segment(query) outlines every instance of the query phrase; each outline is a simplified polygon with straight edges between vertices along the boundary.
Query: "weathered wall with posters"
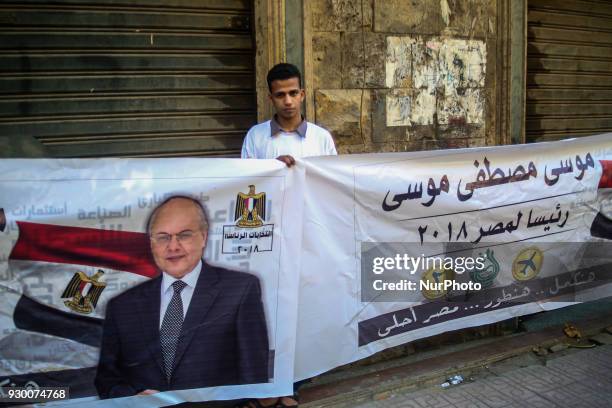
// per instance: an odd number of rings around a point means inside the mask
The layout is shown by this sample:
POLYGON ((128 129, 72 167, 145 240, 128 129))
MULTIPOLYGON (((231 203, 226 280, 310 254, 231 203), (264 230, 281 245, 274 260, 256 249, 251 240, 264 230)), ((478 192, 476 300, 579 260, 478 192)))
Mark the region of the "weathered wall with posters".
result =
POLYGON ((496 144, 496 98, 497 0, 310 0, 306 9, 305 50, 311 45, 313 51, 304 55, 306 73, 312 73, 307 88, 315 121, 329 129, 333 134, 340 153, 420 150, 477 146, 496 144))

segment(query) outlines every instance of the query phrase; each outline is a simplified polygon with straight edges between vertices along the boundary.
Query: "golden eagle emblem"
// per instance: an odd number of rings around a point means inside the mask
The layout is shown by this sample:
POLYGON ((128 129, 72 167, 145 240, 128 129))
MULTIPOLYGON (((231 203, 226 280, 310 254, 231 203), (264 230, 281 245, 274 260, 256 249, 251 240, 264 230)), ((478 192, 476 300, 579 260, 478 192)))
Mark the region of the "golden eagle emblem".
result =
POLYGON ((235 219, 237 227, 254 228, 263 226, 263 219, 265 219, 266 201, 266 194, 263 192, 255 193, 255 185, 249 185, 249 191, 247 194, 239 192, 236 200, 235 219))
POLYGON ((86 314, 90 314, 96 306, 100 296, 107 284, 99 280, 104 273, 100 268, 95 274, 89 277, 84 273, 80 271, 76 272, 61 296, 61 298, 72 298, 64 301, 64 304, 72 310, 79 313, 86 314))

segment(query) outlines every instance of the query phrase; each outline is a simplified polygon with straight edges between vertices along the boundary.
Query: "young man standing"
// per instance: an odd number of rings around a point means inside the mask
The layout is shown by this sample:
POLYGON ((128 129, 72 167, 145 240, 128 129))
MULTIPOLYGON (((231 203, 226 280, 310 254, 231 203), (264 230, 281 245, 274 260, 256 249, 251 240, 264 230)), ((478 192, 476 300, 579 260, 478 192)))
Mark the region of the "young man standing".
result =
MULTIPOLYGON (((254 126, 249 130, 244 140, 241 154, 241 158, 267 159, 276 158, 290 167, 295 164, 295 158, 302 158, 311 156, 338 155, 335 146, 332 136, 327 130, 305 120, 301 113, 301 106, 305 96, 305 92, 301 83, 301 75, 299 69, 292 64, 282 63, 276 65, 268 72, 267 79, 270 100, 274 106, 276 113, 272 119, 254 126)), ((240 406, 245 408, 276 407, 298 407, 297 393, 292 396, 251 400, 240 406)), ((293 389, 298 389, 296 384, 293 389)))
POLYGON ((302 87, 300 71, 293 64, 281 63, 276 65, 268 72, 267 79, 270 100, 274 106, 276 113, 272 119, 254 126, 248 131, 243 143, 241 157, 245 158, 266 159, 275 158, 283 162, 290 168, 295 162, 295 158, 337 154, 332 136, 328 131, 312 123, 306 121, 301 114, 301 106, 306 93, 302 87))

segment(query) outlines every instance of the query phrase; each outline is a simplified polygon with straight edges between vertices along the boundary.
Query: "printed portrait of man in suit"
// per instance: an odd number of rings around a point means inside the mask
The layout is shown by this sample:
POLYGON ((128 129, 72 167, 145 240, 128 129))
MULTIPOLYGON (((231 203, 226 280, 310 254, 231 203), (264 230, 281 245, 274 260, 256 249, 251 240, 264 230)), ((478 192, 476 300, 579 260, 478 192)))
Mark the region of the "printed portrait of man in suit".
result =
POLYGON ((110 398, 172 390, 268 382, 268 365, 269 343, 259 280, 256 276, 209 265, 202 260, 208 237, 208 221, 206 213, 199 201, 185 196, 174 196, 165 200, 150 214, 147 225, 153 259, 161 272, 159 276, 126 291, 110 300, 107 306, 101 349, 95 384, 100 398, 110 398))

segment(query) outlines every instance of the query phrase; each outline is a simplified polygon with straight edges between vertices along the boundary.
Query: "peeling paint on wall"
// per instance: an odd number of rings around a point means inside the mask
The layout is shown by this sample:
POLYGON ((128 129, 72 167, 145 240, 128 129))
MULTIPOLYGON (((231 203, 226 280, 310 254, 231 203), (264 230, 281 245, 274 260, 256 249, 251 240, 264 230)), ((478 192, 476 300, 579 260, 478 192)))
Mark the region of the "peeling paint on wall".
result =
POLYGON ((415 99, 414 108, 411 115, 411 119, 414 124, 425 125, 434 124, 434 115, 436 112, 436 98, 435 91, 433 92, 427 89, 422 89, 417 94, 415 99))
POLYGON ((406 89, 395 89, 386 96, 387 126, 411 126, 411 99, 410 90, 406 89), (393 122, 388 122, 390 117, 393 122))
POLYGON ((416 40, 410 37, 387 37, 387 51, 385 67, 386 75, 386 87, 391 88, 397 87, 400 88, 410 87, 412 83, 412 47, 416 40))
POLYGON ((478 124, 483 122, 484 103, 481 97, 481 89, 467 89, 465 93, 462 97, 456 97, 456 95, 447 95, 439 100, 439 105, 437 110, 438 114, 438 124, 443 125, 460 126, 468 124, 478 124))
POLYGON ((468 89, 464 99, 467 103, 466 104, 466 108, 467 124, 479 124, 483 123, 484 119, 484 112, 485 104, 483 96, 484 92, 480 89, 468 89))
POLYGON ((426 40, 421 37, 398 36, 387 38, 386 81, 386 86, 394 90, 386 96, 386 118, 387 126, 433 125, 436 114, 439 125, 483 124, 485 104, 481 95, 481 88, 485 86, 486 63, 486 45, 483 41, 446 38, 431 38, 426 40), (411 93, 415 99, 410 101, 411 93), (406 90, 400 95, 399 90, 406 90))
POLYGON ((444 20, 446 26, 449 26, 451 11, 447 0, 440 0, 440 6, 442 19, 444 20))
POLYGON ((412 49, 413 55, 413 79, 415 88, 426 88, 433 91, 438 86, 439 68, 439 51, 442 44, 439 40, 431 40, 426 42, 422 41, 415 43, 412 49))
POLYGON ((444 87, 453 89, 470 87, 471 88, 484 86, 485 76, 486 54, 486 47, 485 42, 473 40, 447 39, 443 44, 440 51, 440 71, 446 73, 444 87))

